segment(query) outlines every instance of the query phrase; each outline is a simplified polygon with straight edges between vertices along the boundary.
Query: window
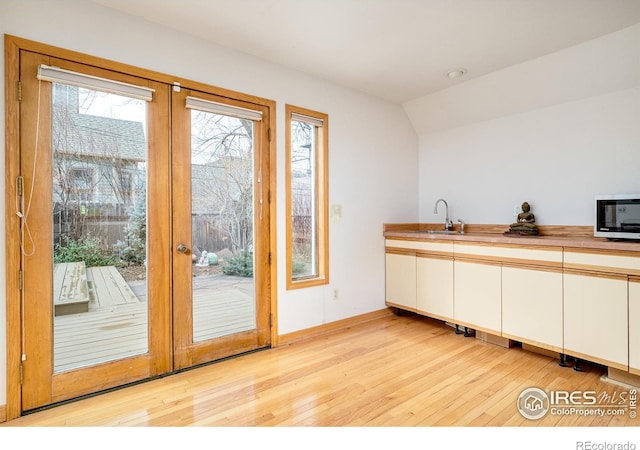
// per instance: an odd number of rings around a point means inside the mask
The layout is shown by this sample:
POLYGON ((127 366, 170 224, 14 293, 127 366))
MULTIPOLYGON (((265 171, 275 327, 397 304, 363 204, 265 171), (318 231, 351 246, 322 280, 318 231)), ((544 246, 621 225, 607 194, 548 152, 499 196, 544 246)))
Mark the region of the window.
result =
POLYGON ((69 173, 69 184, 73 200, 81 202, 91 202, 93 198, 94 182, 93 170, 86 168, 72 168, 69 173))
POLYGON ((328 262, 328 115, 290 105, 286 105, 286 188, 287 204, 287 289, 293 289, 329 283, 328 262))

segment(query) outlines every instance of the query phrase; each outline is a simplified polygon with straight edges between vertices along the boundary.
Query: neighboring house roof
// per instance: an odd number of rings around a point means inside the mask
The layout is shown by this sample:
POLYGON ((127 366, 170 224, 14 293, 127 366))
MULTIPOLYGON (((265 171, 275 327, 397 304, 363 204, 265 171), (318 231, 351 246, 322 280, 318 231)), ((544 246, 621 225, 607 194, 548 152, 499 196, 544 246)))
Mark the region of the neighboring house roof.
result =
MULTIPOLYGON (((66 149, 73 149, 74 154, 89 155, 93 157, 114 158, 125 160, 141 162, 145 161, 147 148, 142 123, 85 115, 78 115, 74 120, 77 132, 71 140, 67 142, 66 149)), ((65 152, 62 147, 60 151, 65 152)))
POLYGON ((80 158, 86 157, 114 159, 139 162, 145 161, 147 148, 144 128, 141 122, 84 114, 79 113, 78 101, 78 87, 58 85, 57 90, 63 92, 54 94, 53 123, 53 130, 52 143, 54 152, 80 158))
POLYGON ((60 128, 56 131, 56 124, 54 120, 53 150, 58 153, 81 157, 106 158, 143 162, 146 158, 146 142, 142 124, 137 122, 78 114, 72 114, 68 119, 71 123, 66 133, 60 128))

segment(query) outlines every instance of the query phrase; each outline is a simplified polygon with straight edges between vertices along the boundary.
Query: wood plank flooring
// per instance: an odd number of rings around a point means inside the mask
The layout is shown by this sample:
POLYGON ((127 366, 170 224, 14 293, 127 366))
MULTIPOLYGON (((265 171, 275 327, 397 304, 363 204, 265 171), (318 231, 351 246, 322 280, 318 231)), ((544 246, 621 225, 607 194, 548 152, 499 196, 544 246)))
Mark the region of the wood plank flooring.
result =
POLYGON ((602 380, 603 367, 585 363, 583 373, 558 366, 558 360, 516 348, 508 349, 472 338, 465 338, 441 322, 417 316, 389 316, 363 324, 271 349, 244 355, 34 413, 3 424, 9 426, 69 427, 82 426, 319 427, 618 427, 639 425, 640 421, 627 414, 616 416, 547 415, 539 420, 527 420, 517 411, 517 398, 524 389, 534 387, 550 390, 590 390, 611 395, 628 389, 602 380))

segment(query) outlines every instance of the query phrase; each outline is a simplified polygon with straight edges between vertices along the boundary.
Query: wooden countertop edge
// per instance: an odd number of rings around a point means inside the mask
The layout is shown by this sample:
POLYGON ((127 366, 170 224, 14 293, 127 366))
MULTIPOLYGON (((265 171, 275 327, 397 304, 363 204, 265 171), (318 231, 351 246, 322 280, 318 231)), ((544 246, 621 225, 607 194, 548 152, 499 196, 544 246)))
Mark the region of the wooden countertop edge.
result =
MULTIPOLYGON (((589 250, 604 250, 640 252, 640 242, 632 241, 610 241, 606 239, 593 237, 593 227, 583 226, 540 226, 539 230, 541 234, 537 236, 523 236, 503 235, 504 231, 508 230, 508 225, 465 225, 465 234, 430 234, 427 230, 439 230, 443 228, 442 224, 385 224, 383 228, 383 234, 385 238, 397 238, 409 240, 441 240, 459 242, 472 242, 494 244, 501 244, 561 247, 566 249, 589 250)), ((454 230, 458 230, 457 225, 454 230)))

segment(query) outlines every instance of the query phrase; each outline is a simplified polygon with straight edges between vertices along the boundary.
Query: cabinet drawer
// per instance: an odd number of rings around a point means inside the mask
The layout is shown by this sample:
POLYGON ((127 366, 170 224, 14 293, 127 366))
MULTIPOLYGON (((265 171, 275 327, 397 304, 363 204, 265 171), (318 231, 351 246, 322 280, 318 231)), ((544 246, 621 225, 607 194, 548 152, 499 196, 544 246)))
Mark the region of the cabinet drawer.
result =
POLYGON ((441 241, 435 241, 431 242, 427 241, 420 241, 400 240, 386 239, 385 244, 387 249, 407 249, 415 251, 420 251, 430 253, 453 255, 453 242, 441 241))
POLYGON ((456 259, 464 259, 490 261, 497 261, 503 263, 525 265, 545 266, 561 268, 563 259, 562 249, 550 247, 540 247, 530 248, 519 246, 503 246, 487 245, 457 244, 454 244, 454 255, 456 259))
POLYGON ((606 272, 630 275, 640 275, 640 253, 629 255, 621 255, 603 251, 571 250, 564 250, 564 267, 568 269, 601 272, 606 272))

